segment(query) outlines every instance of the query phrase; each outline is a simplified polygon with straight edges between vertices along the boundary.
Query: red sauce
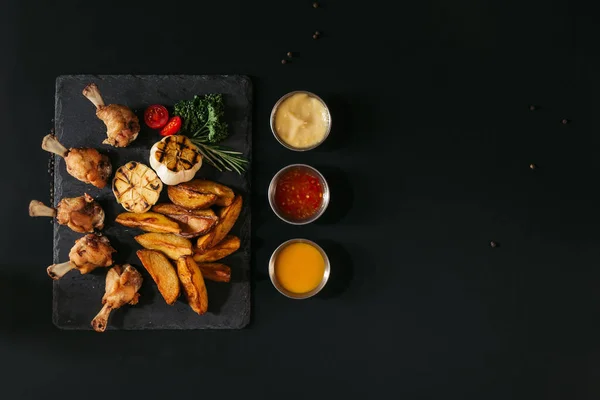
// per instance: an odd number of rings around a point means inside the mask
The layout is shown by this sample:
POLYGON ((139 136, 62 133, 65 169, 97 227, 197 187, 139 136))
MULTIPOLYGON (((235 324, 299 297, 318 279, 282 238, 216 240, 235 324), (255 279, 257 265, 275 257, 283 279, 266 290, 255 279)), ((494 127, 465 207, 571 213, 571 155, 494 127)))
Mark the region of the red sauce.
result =
POLYGON ((276 205, 282 214, 289 219, 296 220, 301 220, 306 219, 317 213, 321 206, 323 199, 323 187, 318 176, 308 171, 292 169, 281 176, 278 182, 275 193, 275 201, 276 205))

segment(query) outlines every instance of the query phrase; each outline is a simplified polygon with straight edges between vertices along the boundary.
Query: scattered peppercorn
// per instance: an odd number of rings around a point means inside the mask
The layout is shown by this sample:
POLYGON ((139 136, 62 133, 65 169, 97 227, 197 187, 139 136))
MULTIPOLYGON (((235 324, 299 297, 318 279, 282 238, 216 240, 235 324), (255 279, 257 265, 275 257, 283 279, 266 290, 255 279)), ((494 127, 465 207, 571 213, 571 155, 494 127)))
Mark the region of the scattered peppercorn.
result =
POLYGON ((281 60, 281 64, 286 64, 287 62, 287 60, 283 59, 281 60))
POLYGON ((568 124, 569 122, 569 120, 567 119, 562 119, 562 124, 568 124))
POLYGON ((318 8, 319 6, 320 5, 316 2, 313 3, 313 8, 318 8))
POLYGON ((287 56, 290 58, 292 58, 293 54, 292 52, 287 52, 287 56))
POLYGON ((530 169, 534 170, 535 168, 536 170, 536 165, 532 163, 529 165, 530 169))
POLYGON ((317 40, 319 36, 315 34, 314 33, 312 37, 314 37, 312 38, 316 40, 316 38, 317 40))
POLYGON ((530 111, 534 111, 536 110, 536 106, 534 105, 530 105, 529 108, 530 111))
POLYGON ((496 248, 498 246, 497 242, 493 241, 492 242, 491 240, 490 245, 492 248, 496 248))
POLYGON ((315 33, 314 34, 318 36, 320 36, 321 33, 319 31, 315 31, 315 33))

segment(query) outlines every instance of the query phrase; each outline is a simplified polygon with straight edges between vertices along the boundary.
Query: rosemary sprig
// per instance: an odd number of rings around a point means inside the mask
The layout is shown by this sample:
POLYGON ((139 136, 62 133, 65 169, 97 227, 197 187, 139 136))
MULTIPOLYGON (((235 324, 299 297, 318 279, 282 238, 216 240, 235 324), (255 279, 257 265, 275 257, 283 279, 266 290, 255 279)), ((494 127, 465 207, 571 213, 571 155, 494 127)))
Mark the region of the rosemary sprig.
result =
POLYGON ((199 149, 204 159, 221 172, 224 170, 230 171, 234 171, 241 175, 245 170, 248 161, 242 157, 243 153, 235 151, 229 150, 221 146, 210 144, 204 141, 199 136, 193 135, 190 139, 199 149))

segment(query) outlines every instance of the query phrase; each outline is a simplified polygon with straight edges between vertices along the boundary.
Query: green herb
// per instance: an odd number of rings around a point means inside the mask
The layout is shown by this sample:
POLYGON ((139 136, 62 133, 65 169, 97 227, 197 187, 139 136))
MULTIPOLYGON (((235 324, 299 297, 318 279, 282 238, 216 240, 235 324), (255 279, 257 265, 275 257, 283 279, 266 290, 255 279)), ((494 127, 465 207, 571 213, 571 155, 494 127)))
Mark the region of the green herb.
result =
POLYGON ((191 141, 196 145, 197 145, 204 158, 212 165, 220 171, 226 170, 229 171, 234 171, 241 175, 245 170, 248 161, 242 157, 242 153, 240 152, 230 150, 220 146, 208 144, 197 139, 192 136, 191 141))
POLYGON ((225 139, 228 135, 227 129, 228 127, 226 123, 222 121, 224 113, 224 106, 221 94, 208 94, 202 97, 196 96, 191 100, 183 100, 175 104, 174 109, 174 114, 179 116, 183 119, 182 130, 188 133, 202 138, 205 142, 212 143, 217 143, 225 139))
POLYGON ((228 127, 226 123, 222 121, 224 114, 224 106, 221 94, 208 94, 204 96, 196 96, 191 100, 184 100, 177 102, 174 106, 174 115, 180 116, 183 121, 181 130, 185 134, 198 146, 204 158, 217 169, 222 172, 223 170, 234 171, 240 174, 244 171, 248 161, 243 158, 241 152, 233 151, 215 144, 228 137, 228 127))

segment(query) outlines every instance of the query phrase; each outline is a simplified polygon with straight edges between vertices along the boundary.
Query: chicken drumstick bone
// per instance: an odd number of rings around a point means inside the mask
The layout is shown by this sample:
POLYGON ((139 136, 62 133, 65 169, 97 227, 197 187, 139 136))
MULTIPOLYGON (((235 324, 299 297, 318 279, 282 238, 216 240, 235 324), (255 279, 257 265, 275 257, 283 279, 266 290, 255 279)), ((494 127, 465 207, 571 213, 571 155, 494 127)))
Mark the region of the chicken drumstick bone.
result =
POLYGON ((140 128, 139 120, 129 107, 123 105, 115 104, 105 105, 98 88, 96 84, 92 83, 85 87, 82 94, 96 106, 96 116, 105 123, 107 130, 107 134, 108 138, 103 141, 104 144, 108 144, 115 147, 126 147, 137 138, 140 128))
POLYGON ((29 214, 33 217, 56 217, 59 224, 66 225, 74 231, 82 233, 92 232, 96 229, 101 230, 104 225, 104 219, 105 215, 101 206, 88 194, 83 194, 85 195, 73 198, 63 198, 58 204, 56 209, 46 206, 42 202, 35 200, 31 201, 29 207, 29 214))
POLYGON ((113 264, 112 255, 116 250, 111 246, 109 241, 106 237, 93 234, 89 234, 76 241, 69 254, 70 261, 58 264, 54 264, 47 268, 48 275, 55 280, 59 279, 72 269, 77 269, 82 274, 86 274, 98 267, 107 267, 113 264))
POLYGON ((143 279, 141 275, 135 268, 128 264, 122 266, 115 266, 109 270, 106 276, 105 294, 102 299, 103 307, 92 321, 91 324, 94 330, 98 332, 103 332, 106 328, 109 316, 111 311, 117 309, 126 304, 135 305, 138 301, 139 295, 138 291, 142 285, 143 279))
POLYGON ((76 148, 66 149, 57 139, 54 135, 50 134, 44 137, 42 143, 42 149, 56 154, 64 158, 67 168, 67 172, 77 179, 85 183, 89 183, 101 189, 105 187, 108 178, 112 172, 112 167, 107 156, 99 153, 96 149, 88 148, 76 148))

